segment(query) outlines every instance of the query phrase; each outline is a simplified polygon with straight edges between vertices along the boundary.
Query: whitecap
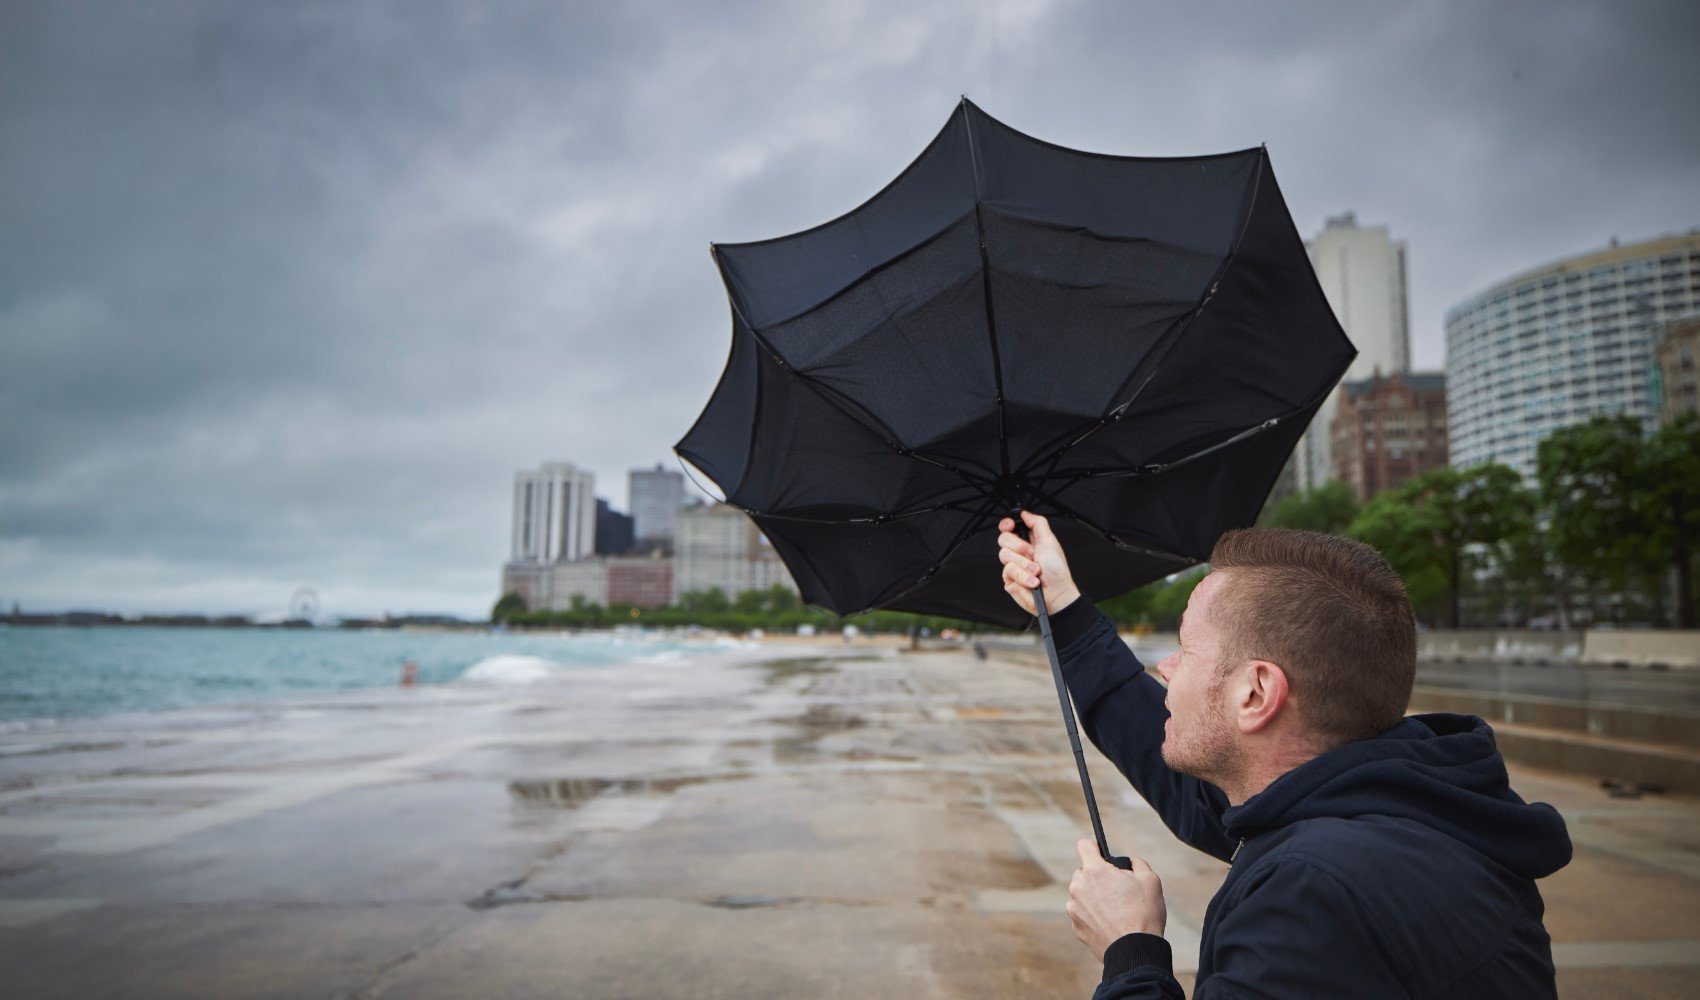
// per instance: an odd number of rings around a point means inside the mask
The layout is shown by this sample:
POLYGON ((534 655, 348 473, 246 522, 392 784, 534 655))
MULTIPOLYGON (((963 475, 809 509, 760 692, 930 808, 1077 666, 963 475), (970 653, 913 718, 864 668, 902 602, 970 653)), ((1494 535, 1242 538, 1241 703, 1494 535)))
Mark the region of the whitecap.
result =
POLYGON ((561 664, 536 656, 509 654, 502 654, 484 658, 475 663, 462 676, 462 680, 475 683, 500 684, 528 684, 555 676, 562 668, 561 664))

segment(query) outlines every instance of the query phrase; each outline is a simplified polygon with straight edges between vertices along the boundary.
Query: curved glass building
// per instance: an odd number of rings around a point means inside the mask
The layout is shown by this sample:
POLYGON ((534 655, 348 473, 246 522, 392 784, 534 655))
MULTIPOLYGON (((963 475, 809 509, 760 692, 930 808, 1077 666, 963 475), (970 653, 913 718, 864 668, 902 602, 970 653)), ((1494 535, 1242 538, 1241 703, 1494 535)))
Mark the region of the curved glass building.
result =
POLYGON ((1700 229, 1686 234, 1577 256, 1525 272, 1493 286, 1453 307, 1446 315, 1448 413, 1450 462, 1456 468, 1496 459, 1533 479, 1537 443, 1553 431, 1603 413, 1627 413, 1651 424, 1656 417, 1653 390, 1655 371, 1653 348, 1668 323, 1700 312, 1700 229))

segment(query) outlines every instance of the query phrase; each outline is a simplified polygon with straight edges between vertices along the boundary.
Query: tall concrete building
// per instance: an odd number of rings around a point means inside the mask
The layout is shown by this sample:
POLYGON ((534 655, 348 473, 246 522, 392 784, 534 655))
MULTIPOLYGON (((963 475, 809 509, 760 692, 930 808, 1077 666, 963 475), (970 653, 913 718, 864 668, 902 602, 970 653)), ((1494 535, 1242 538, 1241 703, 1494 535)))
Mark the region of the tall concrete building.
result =
POLYGON ((544 463, 537 471, 520 471, 515 476, 510 563, 547 564, 583 559, 593 554, 596 517, 593 474, 563 462, 544 463))
POLYGON ((684 476, 679 471, 666 469, 658 463, 654 469, 632 470, 629 474, 629 507, 634 523, 634 542, 644 548, 646 543, 670 542, 674 539, 677 521, 685 496, 684 476))
POLYGON ((675 538, 674 603, 683 595, 718 588, 730 599, 749 589, 765 589, 777 583, 795 591, 795 583, 753 522, 735 507, 717 503, 686 509, 679 513, 675 538))
POLYGON ((1684 234, 1575 256, 1513 276, 1454 306, 1446 315, 1448 400, 1451 464, 1460 468, 1491 460, 1508 464, 1529 480, 1535 476, 1537 444, 1554 431, 1599 414, 1628 414, 1652 426, 1654 419, 1655 344, 1667 326, 1700 311, 1700 230, 1684 234))
MULTIPOLYGON (((1386 226, 1360 227, 1352 211, 1328 218, 1323 231, 1305 244, 1324 294, 1359 353, 1343 380, 1363 380, 1379 374, 1403 373, 1410 369, 1409 315, 1406 282, 1406 246, 1403 240, 1393 240, 1386 226)), ((1321 406, 1296 450, 1297 484, 1301 490, 1317 487, 1334 475, 1330 429, 1339 404, 1339 388, 1321 406)))

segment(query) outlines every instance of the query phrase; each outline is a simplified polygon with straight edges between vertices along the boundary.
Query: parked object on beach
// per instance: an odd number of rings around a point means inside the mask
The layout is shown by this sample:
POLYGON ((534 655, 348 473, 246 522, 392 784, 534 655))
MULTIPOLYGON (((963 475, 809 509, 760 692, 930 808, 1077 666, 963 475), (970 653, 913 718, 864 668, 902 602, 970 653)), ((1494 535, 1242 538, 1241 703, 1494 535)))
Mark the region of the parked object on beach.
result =
MULTIPOLYGON (((731 356, 706 409, 675 449, 757 522, 788 566, 805 600, 845 614, 883 607, 1020 627, 1028 621, 1001 590, 995 540, 998 519, 1024 508, 1050 517, 1083 592, 1100 600, 1204 560, 1221 532, 1252 524, 1299 435, 1356 354, 1321 292, 1262 149, 1184 158, 1112 157, 1055 147, 1002 125, 965 99, 927 149, 878 195, 842 217, 788 237, 713 247, 733 310, 731 356)), ((1062 707, 1072 732, 1072 713, 1058 677, 1062 707)))

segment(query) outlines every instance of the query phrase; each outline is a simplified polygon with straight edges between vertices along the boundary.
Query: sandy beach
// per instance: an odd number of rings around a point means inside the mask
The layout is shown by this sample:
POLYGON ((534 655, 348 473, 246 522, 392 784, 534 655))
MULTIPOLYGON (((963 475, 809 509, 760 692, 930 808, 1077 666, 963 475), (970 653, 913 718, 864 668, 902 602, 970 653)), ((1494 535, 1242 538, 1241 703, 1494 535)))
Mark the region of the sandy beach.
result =
MULTIPOLYGON (((14 728, 0 734, 0 946, 8 996, 285 997, 1088 997, 1098 966, 1074 940, 1061 907, 1086 818, 1042 659, 821 642, 587 669, 531 684, 432 686, 14 728)), ((1565 811, 1578 847, 1575 863, 1543 884, 1563 993, 1576 996, 1690 997, 1700 963, 1700 802, 1675 796, 1611 799, 1594 782, 1514 768, 1514 787, 1565 811)), ((1113 771, 1090 751, 1112 847, 1146 857, 1165 880, 1177 965, 1195 967, 1198 925, 1225 866, 1176 843, 1113 771)))

